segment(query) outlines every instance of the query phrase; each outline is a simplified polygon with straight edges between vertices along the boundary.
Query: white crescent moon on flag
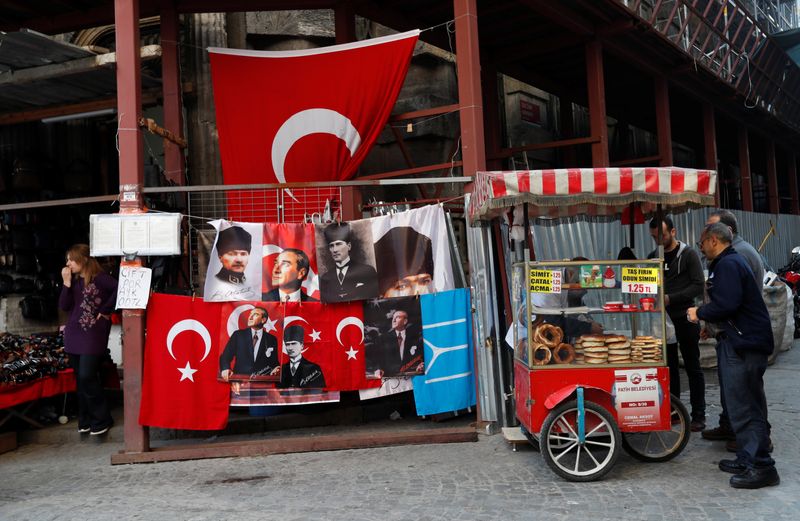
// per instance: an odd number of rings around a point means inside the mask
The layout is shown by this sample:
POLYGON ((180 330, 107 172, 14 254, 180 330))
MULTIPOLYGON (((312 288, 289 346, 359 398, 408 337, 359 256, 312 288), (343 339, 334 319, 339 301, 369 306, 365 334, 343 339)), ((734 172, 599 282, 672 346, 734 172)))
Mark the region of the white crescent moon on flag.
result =
POLYGON ((262 248, 262 258, 265 258, 273 254, 279 254, 284 250, 280 246, 273 244, 264 244, 262 248))
POLYGON ((331 134, 343 140, 352 156, 360 146, 361 140, 360 134, 349 118, 334 110, 321 108, 314 108, 301 111, 294 114, 285 121, 278 130, 272 144, 271 156, 273 168, 277 179, 280 183, 286 183, 284 168, 286 156, 293 145, 300 139, 308 135, 319 133, 331 134))
POLYGON ((235 331, 239 329, 239 317, 244 311, 248 311, 254 309, 254 306, 250 304, 245 304, 236 307, 231 313, 228 318, 226 326, 226 329, 229 337, 232 336, 235 331))
POLYGON ((340 345, 344 345, 341 341, 340 335, 342 330, 349 325, 353 325, 358 327, 360 331, 362 336, 361 340, 362 344, 364 340, 364 325, 362 321, 356 317, 350 316, 341 320, 337 326, 336 333, 336 337, 340 344, 340 345))
POLYGON ((177 335, 185 331, 193 331, 199 334, 203 340, 205 347, 204 353, 201 362, 208 356, 211 348, 211 341, 210 334, 206 327, 200 322, 194 319, 184 319, 174 324, 169 331, 167 337, 166 341, 168 353, 172 356, 173 359, 177 360, 173 352, 172 347, 173 342, 177 335))

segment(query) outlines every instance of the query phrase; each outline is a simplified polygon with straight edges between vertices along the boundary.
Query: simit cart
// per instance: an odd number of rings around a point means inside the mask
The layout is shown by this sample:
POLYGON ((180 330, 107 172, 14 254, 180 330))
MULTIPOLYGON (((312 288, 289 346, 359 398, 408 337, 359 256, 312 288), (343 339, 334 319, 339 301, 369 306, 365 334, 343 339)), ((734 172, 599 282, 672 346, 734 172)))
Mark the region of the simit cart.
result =
POLYGON ((602 478, 613 466, 622 448, 639 460, 656 462, 670 460, 683 450, 689 439, 689 416, 681 401, 669 393, 669 372, 666 362, 667 325, 663 289, 663 249, 657 260, 613 260, 533 261, 529 219, 560 219, 577 215, 615 219, 628 212, 661 216, 664 210, 675 212, 693 206, 713 206, 716 175, 713 171, 671 168, 625 168, 575 169, 478 173, 469 207, 470 222, 490 221, 516 207, 522 207, 528 246, 524 262, 513 263, 508 305, 513 309, 514 383, 515 413, 523 432, 555 473, 570 481, 590 481, 602 478))

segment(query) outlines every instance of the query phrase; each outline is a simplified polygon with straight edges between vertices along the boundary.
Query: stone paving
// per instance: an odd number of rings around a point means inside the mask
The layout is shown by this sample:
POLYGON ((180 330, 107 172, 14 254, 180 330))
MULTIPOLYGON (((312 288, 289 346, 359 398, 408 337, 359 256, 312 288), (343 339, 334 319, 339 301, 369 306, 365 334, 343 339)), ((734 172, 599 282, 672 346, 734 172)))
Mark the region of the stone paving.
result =
MULTIPOLYGON (((77 432, 69 442, 52 444, 27 444, 0 457, 0 520, 216 520, 220 519, 343 520, 503 520, 616 519, 657 520, 800 519, 800 418, 796 401, 800 371, 800 347, 782 354, 767 373, 766 383, 777 463, 782 485, 753 491, 730 489, 727 475, 717 469, 718 460, 729 456, 721 442, 708 442, 693 434, 685 451, 671 462, 646 464, 633 459, 623 452, 613 470, 602 482, 572 483, 561 480, 545 466, 540 454, 527 447, 513 453, 501 435, 481 436, 477 443, 434 445, 121 466, 110 466, 109 455, 123 446, 113 439, 104 444, 78 440, 77 432)), ((714 424, 718 410, 718 388, 709 377, 708 399, 714 424)))

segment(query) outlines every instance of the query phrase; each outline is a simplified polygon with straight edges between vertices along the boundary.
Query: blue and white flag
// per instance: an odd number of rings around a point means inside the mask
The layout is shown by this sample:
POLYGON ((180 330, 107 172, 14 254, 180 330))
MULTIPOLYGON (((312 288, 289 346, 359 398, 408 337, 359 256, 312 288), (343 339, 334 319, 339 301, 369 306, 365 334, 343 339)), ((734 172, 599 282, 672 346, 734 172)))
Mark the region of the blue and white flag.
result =
POLYGON ((474 362, 472 344, 472 329, 469 293, 467 289, 458 289, 434 294, 422 295, 420 299, 422 314, 424 352, 425 360, 425 375, 412 378, 417 414, 421 416, 460 410, 475 405, 476 401, 474 362))

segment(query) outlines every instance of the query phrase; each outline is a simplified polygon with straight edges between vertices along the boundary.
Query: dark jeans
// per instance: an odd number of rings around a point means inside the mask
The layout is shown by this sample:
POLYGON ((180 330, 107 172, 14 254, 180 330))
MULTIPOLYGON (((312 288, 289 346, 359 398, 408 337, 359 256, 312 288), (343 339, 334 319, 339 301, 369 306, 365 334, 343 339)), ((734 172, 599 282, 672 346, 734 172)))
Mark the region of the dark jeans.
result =
POLYGON ((79 409, 78 428, 89 428, 95 432, 111 425, 112 421, 107 400, 101 383, 100 372, 101 363, 107 355, 82 355, 68 354, 70 363, 76 375, 79 409))
POLYGON ((681 390, 678 357, 678 347, 683 358, 684 368, 688 376, 691 410, 692 419, 704 419, 706 407, 704 375, 700 365, 699 338, 700 326, 696 323, 691 323, 685 317, 672 318, 676 333, 678 344, 667 344, 667 360, 670 373, 670 392, 679 398, 681 390))
POLYGON ((730 423, 735 434, 738 448, 737 459, 748 466, 758 468, 773 467, 775 463, 768 452, 769 438, 769 430, 767 420, 767 406, 763 383, 763 375, 767 366, 767 354, 751 350, 736 352, 724 338, 718 342, 717 353, 721 379, 725 383, 722 389, 730 423))

